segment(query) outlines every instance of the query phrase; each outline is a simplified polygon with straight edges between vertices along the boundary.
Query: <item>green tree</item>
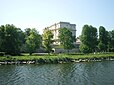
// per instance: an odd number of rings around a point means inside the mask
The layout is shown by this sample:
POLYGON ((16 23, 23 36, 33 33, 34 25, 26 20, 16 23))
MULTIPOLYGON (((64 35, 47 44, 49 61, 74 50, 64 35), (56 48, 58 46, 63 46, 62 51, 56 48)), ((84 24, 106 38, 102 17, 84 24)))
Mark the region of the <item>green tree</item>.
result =
POLYGON ((72 33, 69 29, 65 28, 60 28, 59 31, 59 36, 58 36, 60 41, 60 45, 65 49, 68 50, 69 53, 69 50, 73 48, 74 46, 73 42, 76 40, 74 35, 73 37, 72 34, 72 33))
POLYGON ((82 43, 81 43, 80 47, 80 51, 83 53, 90 53, 92 49, 87 45, 86 45, 82 43))
POLYGON ((0 51, 4 51, 3 48, 4 50, 4 46, 3 43, 4 45, 5 35, 5 27, 6 26, 2 25, 0 27, 0 51))
POLYGON ((100 51, 107 51, 108 45, 108 39, 109 41, 108 35, 108 31, 106 31, 106 29, 102 26, 100 26, 99 29, 99 42, 98 47, 100 51))
POLYGON ((26 44, 27 50, 31 56, 33 52, 41 46, 41 36, 40 35, 35 28, 33 29, 31 29, 30 34, 30 35, 26 37, 26 44))
POLYGON ((26 28, 25 31, 25 33, 26 37, 30 35, 31 28, 30 30, 30 28, 26 28))
POLYGON ((110 51, 114 51, 114 30, 110 31, 109 32, 109 38, 108 47, 110 51))
POLYGON ((43 32, 42 38, 43 40, 43 45, 46 50, 48 53, 52 51, 52 47, 53 39, 52 41, 53 36, 52 32, 48 29, 46 28, 43 32))
POLYGON ((21 43, 20 48, 20 52, 26 52, 25 48, 26 49, 25 43, 26 39, 26 37, 25 39, 26 35, 25 32, 23 32, 19 27, 18 29, 20 42, 21 43))
POLYGON ((1 35, 2 33, 0 28, 0 48, 1 50, 2 40, 1 35))
POLYGON ((0 26, 0 32, 1 30, 0 36, 2 41, 1 45, 1 49, 0 50, 6 53, 6 54, 15 55, 19 55, 20 53, 20 48, 21 44, 22 44, 20 39, 19 36, 20 32, 19 34, 19 29, 17 28, 13 25, 5 24, 7 25, 4 25, 0 26))
POLYGON ((82 31, 82 33, 80 37, 81 42, 80 49, 81 52, 86 53, 95 52, 97 45, 97 29, 94 27, 90 25, 91 26, 87 25, 84 25, 82 31))
POLYGON ((100 42, 99 41, 98 46, 99 50, 102 51, 106 51, 103 49, 106 49, 106 45, 104 43, 100 42))

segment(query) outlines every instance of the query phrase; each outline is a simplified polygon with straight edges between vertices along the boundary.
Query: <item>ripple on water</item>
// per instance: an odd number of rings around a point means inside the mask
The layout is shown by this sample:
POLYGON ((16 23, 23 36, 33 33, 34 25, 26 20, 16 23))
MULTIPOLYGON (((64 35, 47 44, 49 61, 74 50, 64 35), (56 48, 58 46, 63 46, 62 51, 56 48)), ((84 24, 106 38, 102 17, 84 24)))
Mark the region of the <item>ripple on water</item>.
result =
POLYGON ((78 63, 60 64, 54 64, 36 65, 2 65, 0 67, 0 85, 113 85, 114 83, 114 61, 105 61, 101 62, 88 62, 78 63))

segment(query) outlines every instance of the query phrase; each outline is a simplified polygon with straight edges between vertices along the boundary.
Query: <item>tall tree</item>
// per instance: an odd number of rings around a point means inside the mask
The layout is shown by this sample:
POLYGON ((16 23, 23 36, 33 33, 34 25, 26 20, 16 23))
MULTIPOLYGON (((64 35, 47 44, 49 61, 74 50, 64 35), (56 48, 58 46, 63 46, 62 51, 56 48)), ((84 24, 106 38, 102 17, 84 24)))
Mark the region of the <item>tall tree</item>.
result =
POLYGON ((108 44, 109 50, 114 52, 114 30, 110 31, 109 32, 109 40, 108 44))
POLYGON ((41 36, 40 35, 35 28, 33 29, 31 29, 30 34, 30 35, 26 37, 26 43, 27 49, 30 55, 32 55, 33 52, 41 46, 41 36))
POLYGON ((52 48, 53 39, 52 41, 53 36, 52 32, 48 29, 46 28, 43 32, 42 38, 43 40, 43 45, 46 50, 48 53, 51 52, 52 48))
POLYGON ((65 28, 60 28, 59 31, 59 36, 58 36, 60 41, 60 45, 63 46, 64 49, 68 50, 69 53, 69 50, 73 48, 74 47, 73 43, 75 40, 75 36, 72 36, 72 33, 69 29, 65 28))
POLYGON ((15 55, 20 54, 20 53, 21 39, 20 41, 19 36, 20 32, 19 34, 19 29, 17 28, 13 25, 5 24, 7 25, 2 25, 0 28, 1 33, 0 34, 1 40, 2 38, 1 49, 0 50, 6 53, 7 54, 15 55))
POLYGON ((99 29, 99 42, 98 47, 100 51, 107 51, 108 45, 108 38, 109 40, 108 35, 108 31, 106 31, 106 29, 102 26, 100 26, 99 29))
POLYGON ((25 33, 26 37, 30 35, 31 28, 30 30, 30 28, 26 28, 25 31, 25 33))
POLYGON ((26 35, 25 32, 23 32, 19 27, 18 29, 20 42, 21 43, 20 48, 20 52, 26 52, 25 47, 26 49, 25 43, 26 39, 26 35))
POLYGON ((5 27, 6 26, 2 25, 0 27, 0 51, 4 51, 4 46, 5 34, 5 27))
POLYGON ((86 53, 94 52, 96 50, 97 42, 97 29, 94 27, 90 25, 91 26, 87 25, 84 25, 82 31, 82 33, 80 37, 81 43, 80 48, 81 52, 86 53))

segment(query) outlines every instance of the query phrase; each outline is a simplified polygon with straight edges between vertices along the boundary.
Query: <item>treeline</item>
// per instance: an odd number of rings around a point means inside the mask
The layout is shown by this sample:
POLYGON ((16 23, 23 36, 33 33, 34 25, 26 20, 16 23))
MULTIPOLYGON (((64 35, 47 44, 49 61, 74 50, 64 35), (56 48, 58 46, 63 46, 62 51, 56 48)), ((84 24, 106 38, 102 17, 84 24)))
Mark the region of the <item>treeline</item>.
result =
POLYGON ((80 49, 81 52, 85 53, 100 52, 112 52, 113 51, 114 53, 114 30, 110 31, 108 31, 102 26, 99 27, 99 31, 98 33, 97 28, 90 25, 90 26, 88 25, 84 25, 82 31, 80 38, 81 42, 80 49))
MULTIPOLYGON (((27 28, 23 31, 19 28, 15 27, 12 23, 12 25, 8 24, 4 25, 1 25, 0 28, 0 52, 3 53, 11 55, 20 55, 21 52, 25 52, 30 54, 31 56, 32 54, 32 53, 41 48, 44 49, 42 50, 49 53, 53 51, 52 49, 53 45, 53 42, 56 42, 56 40, 53 40, 53 35, 51 31, 47 28, 43 30, 43 34, 41 36, 39 33, 35 28, 27 28)), ((72 36, 72 32, 66 28, 61 28, 59 31, 59 37, 58 35, 59 39, 58 38, 57 42, 60 42, 60 44, 64 49, 68 50, 73 48, 73 43, 75 40, 75 36, 72 36)))
MULTIPOLYGON (((72 36, 72 32, 66 28, 63 28, 59 29, 59 31, 58 40, 53 40, 53 36, 52 32, 48 29, 43 30, 43 34, 41 36, 39 33, 35 28, 27 28, 23 31, 19 28, 15 27, 14 25, 7 24, 5 25, 1 25, 0 28, 0 53, 3 53, 11 55, 20 55, 21 52, 28 52, 31 56, 34 51, 38 52, 35 50, 42 48, 47 52, 49 53, 52 52, 53 42, 59 42, 61 46, 69 52, 70 49, 75 48, 74 43, 76 40, 75 36, 72 36)), ((108 31, 102 26, 99 27, 99 35, 97 30, 98 29, 90 25, 84 25, 83 27, 81 36, 79 37, 81 41, 80 50, 80 51, 84 53, 101 52, 109 52, 113 51, 114 53, 114 30, 110 31, 108 31)))
POLYGON ((24 32, 19 28, 15 27, 12 23, 12 25, 8 24, 4 25, 1 25, 0 28, 0 52, 4 52, 5 54, 14 55, 20 55, 21 52, 29 52, 30 54, 30 55, 38 48, 40 48, 42 41, 42 40, 41 36, 35 28, 31 29, 30 28, 26 28, 24 32))

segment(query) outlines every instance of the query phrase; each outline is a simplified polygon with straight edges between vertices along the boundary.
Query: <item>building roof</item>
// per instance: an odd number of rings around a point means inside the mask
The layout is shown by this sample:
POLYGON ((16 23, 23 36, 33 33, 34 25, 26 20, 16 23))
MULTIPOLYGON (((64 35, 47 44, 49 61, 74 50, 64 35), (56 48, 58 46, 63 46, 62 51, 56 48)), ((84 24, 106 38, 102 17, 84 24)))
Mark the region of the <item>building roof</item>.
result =
POLYGON ((49 28, 55 25, 57 25, 61 23, 69 24, 72 25, 76 26, 76 24, 70 24, 69 22, 65 22, 61 21, 59 22, 54 24, 46 28, 49 28))

